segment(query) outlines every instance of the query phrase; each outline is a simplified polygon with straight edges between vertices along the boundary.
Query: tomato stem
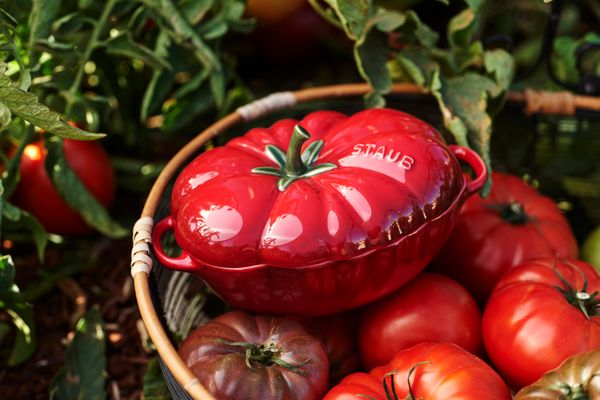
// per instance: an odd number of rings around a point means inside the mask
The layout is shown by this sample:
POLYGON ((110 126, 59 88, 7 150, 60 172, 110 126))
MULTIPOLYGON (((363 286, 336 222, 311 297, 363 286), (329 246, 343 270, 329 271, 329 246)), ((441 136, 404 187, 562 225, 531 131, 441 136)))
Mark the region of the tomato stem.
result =
POLYGON ((554 287, 561 292, 569 303, 581 310, 588 320, 592 316, 596 316, 600 315, 600 298, 598 298, 599 292, 597 291, 590 293, 587 291, 588 283, 587 278, 581 269, 577 269, 582 276, 583 284, 582 288, 579 290, 574 289, 572 286, 560 272, 555 263, 554 267, 554 271, 563 284, 565 288, 554 287))
POLYGON ((272 342, 267 344, 264 343, 259 345, 247 342, 232 342, 220 339, 218 341, 229 346, 240 347, 245 349, 245 362, 247 367, 251 369, 253 368, 253 363, 258 363, 265 366, 277 365, 297 374, 304 376, 306 374, 300 368, 310 361, 306 360, 299 364, 292 364, 281 359, 281 348, 272 342))
POLYGON ((516 201, 512 201, 509 203, 504 203, 496 205, 492 205, 488 207, 498 211, 502 219, 512 224, 517 225, 521 225, 526 223, 530 221, 529 217, 525 211, 523 206, 520 202, 516 201))

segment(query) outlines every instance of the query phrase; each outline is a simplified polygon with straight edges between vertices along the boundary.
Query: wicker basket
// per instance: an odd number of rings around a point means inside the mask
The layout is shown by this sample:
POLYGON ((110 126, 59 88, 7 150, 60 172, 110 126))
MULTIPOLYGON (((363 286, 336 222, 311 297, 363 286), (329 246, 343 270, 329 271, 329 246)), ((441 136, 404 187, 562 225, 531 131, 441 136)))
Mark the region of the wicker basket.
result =
MULTIPOLYGON (((168 270, 156 262, 150 251, 150 240, 153 223, 161 219, 169 213, 170 190, 178 173, 188 161, 198 154, 210 143, 223 143, 232 135, 241 134, 251 127, 259 124, 265 126, 284 116, 300 116, 312 110, 325 107, 350 112, 357 111, 362 108, 361 96, 371 89, 365 84, 348 84, 307 89, 294 92, 276 93, 242 107, 212 125, 187 144, 172 158, 156 181, 147 199, 140 220, 134 225, 131 271, 140 312, 150 337, 159 353, 162 371, 172 396, 177 399, 213 399, 179 357, 174 344, 173 332, 185 335, 192 327, 202 322, 209 297, 196 294, 202 292, 201 282, 188 274, 168 270)), ((579 110, 600 111, 600 98, 577 96, 562 92, 544 93, 527 91, 523 93, 509 93, 508 102, 523 103, 527 114, 548 114, 573 115, 579 110)), ((423 95, 417 86, 410 84, 396 84, 393 89, 387 104, 391 107, 399 107, 424 119, 435 126, 441 123, 435 104, 428 95, 423 95), (410 100, 408 108, 406 100, 408 95, 410 100)))

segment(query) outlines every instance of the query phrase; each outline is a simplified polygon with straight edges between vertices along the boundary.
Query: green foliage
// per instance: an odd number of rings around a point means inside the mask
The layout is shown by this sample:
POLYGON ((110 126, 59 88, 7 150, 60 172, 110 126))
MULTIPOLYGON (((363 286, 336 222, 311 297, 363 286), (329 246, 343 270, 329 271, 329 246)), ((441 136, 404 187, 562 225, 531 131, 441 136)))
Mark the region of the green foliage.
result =
MULTIPOLYGON (((415 82, 425 91, 434 95, 444 118, 445 125, 459 144, 472 147, 482 155, 487 165, 491 168, 490 145, 493 113, 501 106, 512 80, 514 69, 514 63, 511 56, 503 50, 484 50, 482 43, 473 39, 478 21, 478 11, 484 2, 480 0, 467 1, 468 7, 452 18, 447 27, 448 48, 437 47, 438 35, 429 27, 423 23, 413 11, 402 12, 375 6, 371 1, 329 0, 328 4, 349 38, 353 40, 356 63, 361 75, 374 89, 367 97, 367 106, 383 106, 385 102, 383 96, 391 90, 392 80, 415 82), (401 49, 389 47, 389 34, 397 35, 402 43, 401 49), (394 59, 388 61, 391 53, 394 59)), ((489 191, 489 181, 484 192, 489 191)))
MULTIPOLYGON (((15 269, 11 256, 0 256, 0 309, 9 315, 15 328, 15 338, 11 352, 7 361, 8 366, 15 366, 27 360, 33 353, 36 347, 34 325, 34 318, 32 306, 23 299, 18 287, 14 283, 15 269)), ((7 328, 5 325, 2 331, 6 333, 7 328)))
POLYGON ((65 365, 57 374, 52 381, 50 391, 50 400, 102 400, 106 398, 105 384, 106 376, 106 343, 101 314, 98 308, 94 306, 77 324, 74 337, 67 347, 65 365))

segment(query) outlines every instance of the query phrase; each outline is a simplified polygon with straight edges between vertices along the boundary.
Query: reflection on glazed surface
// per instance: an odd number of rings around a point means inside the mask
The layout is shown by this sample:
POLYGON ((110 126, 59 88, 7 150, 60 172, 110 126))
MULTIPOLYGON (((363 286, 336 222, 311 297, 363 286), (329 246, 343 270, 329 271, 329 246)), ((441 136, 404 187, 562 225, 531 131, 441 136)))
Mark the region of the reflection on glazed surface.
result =
POLYGON ((322 111, 311 113, 299 122, 291 119, 279 121, 269 128, 256 128, 220 147, 203 154, 190 163, 177 179, 172 196, 172 216, 156 225, 155 232, 172 228, 183 253, 180 258, 168 258, 158 246, 160 233, 153 240, 156 255, 160 262, 168 267, 198 274, 226 301, 235 307, 252 311, 279 314, 314 315, 331 313, 359 306, 388 294, 418 274, 438 251, 450 232, 457 211, 466 196, 475 191, 469 188, 456 157, 433 128, 412 116, 390 109, 372 109, 348 117, 336 112, 322 111), (293 131, 295 139, 299 131, 297 123, 310 132, 296 147, 296 161, 301 157, 305 167, 297 176, 284 172, 291 159, 286 155, 293 131), (319 170, 321 164, 328 168, 319 170))
POLYGON ((251 173, 255 167, 278 167, 273 155, 265 150, 270 144, 285 152, 296 121, 284 119, 270 128, 257 128, 221 147, 200 156, 187 167, 177 181, 173 193, 173 214, 177 220, 177 238, 180 245, 194 258, 210 264, 228 267, 238 267, 255 264, 298 266, 315 263, 334 257, 353 257, 376 245, 383 245, 411 232, 427 221, 437 217, 455 200, 463 184, 460 167, 455 157, 432 128, 413 117, 394 110, 366 110, 349 118, 333 112, 317 112, 306 117, 300 124, 310 130, 311 138, 303 145, 304 150, 314 141, 323 140, 323 148, 315 164, 334 163, 338 168, 306 178, 298 179, 283 191, 275 189, 278 177, 251 173))

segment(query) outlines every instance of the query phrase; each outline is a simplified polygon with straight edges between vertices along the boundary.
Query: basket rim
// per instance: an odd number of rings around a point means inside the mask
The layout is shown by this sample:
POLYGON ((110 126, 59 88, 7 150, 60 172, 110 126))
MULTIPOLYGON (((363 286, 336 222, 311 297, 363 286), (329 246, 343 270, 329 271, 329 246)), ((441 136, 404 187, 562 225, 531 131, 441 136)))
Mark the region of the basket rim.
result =
MULTIPOLYGON (((296 104, 319 100, 366 95, 371 90, 371 86, 365 83, 351 83, 335 85, 322 86, 286 92, 278 92, 239 108, 211 125, 186 144, 171 158, 154 183, 144 205, 139 222, 145 223, 134 227, 131 266, 137 303, 142 319, 150 337, 164 363, 184 390, 195 400, 213 400, 214 398, 198 380, 180 357, 160 322, 157 312, 153 305, 149 284, 149 272, 152 267, 150 247, 150 235, 157 207, 164 191, 180 167, 206 143, 229 128, 267 115, 275 111, 292 107, 296 104)), ((600 112, 600 98, 575 95, 569 92, 539 92, 527 89, 522 92, 508 92, 507 101, 525 104, 525 114, 545 114, 574 115, 578 108, 600 112)), ((399 83, 392 86, 390 94, 431 95, 422 91, 418 85, 407 83, 399 83)))

